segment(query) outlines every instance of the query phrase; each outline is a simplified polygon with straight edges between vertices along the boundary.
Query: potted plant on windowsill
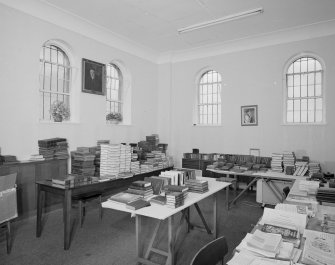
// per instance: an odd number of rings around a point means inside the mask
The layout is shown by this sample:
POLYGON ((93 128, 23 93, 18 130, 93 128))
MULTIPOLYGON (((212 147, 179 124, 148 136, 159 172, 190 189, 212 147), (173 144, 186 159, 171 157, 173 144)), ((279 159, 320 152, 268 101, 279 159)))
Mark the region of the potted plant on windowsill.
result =
POLYGON ((122 114, 117 112, 110 112, 112 113, 108 113, 106 116, 106 120, 110 123, 115 124, 117 124, 122 121, 122 114))
POLYGON ((59 101, 57 100, 53 102, 51 108, 51 113, 52 117, 55 122, 61 122, 64 120, 68 120, 70 117, 70 111, 68 106, 62 101, 59 101))

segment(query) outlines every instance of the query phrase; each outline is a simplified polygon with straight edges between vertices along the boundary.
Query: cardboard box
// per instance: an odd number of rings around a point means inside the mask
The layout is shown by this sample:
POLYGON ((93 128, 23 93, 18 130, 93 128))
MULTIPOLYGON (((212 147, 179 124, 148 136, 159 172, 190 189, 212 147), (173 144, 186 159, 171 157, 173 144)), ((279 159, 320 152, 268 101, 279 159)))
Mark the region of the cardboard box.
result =
POLYGON ((18 174, 14 173, 9 175, 4 176, 0 176, 0 223, 10 220, 17 217, 17 207, 16 182, 16 177, 17 175, 18 174))

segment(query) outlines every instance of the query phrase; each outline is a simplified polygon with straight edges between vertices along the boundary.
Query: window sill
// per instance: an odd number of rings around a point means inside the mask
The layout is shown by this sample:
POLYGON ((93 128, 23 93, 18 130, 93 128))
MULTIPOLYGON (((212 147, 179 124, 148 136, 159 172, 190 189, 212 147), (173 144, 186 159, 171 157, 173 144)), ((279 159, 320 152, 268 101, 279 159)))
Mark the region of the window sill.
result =
POLYGON ((321 123, 282 123, 281 126, 325 126, 328 124, 325 122, 321 123))
POLYGON ((221 124, 193 124, 192 127, 223 127, 223 125, 221 124))
POLYGON ((41 120, 37 123, 42 124, 49 124, 64 125, 62 124, 69 125, 75 125, 80 124, 79 122, 69 121, 58 122, 50 121, 41 121, 41 120))

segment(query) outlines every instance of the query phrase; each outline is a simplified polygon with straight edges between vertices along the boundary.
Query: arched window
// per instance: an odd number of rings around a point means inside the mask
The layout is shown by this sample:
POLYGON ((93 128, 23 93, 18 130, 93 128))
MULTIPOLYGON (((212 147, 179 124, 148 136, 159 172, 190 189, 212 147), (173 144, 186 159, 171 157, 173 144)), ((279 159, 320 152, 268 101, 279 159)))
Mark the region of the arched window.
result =
POLYGON ((221 125, 221 91, 222 81, 221 74, 213 70, 209 70, 204 73, 200 78, 198 86, 198 124, 203 125, 221 125))
POLYGON ((321 64, 318 59, 317 59, 312 56, 304 56, 295 59, 288 67, 286 73, 286 120, 285 118, 287 124, 315 124, 324 122, 324 104, 323 81, 323 69, 321 64))
MULTIPOLYGON (((71 67, 69 59, 66 53, 62 49, 55 45, 51 44, 47 42, 43 46, 40 53, 40 83, 39 87, 40 95, 40 120, 50 121, 51 120, 56 120, 52 113, 52 106, 58 103, 63 104, 67 110, 69 115, 70 105, 70 89, 71 71, 71 67)), ((68 114, 68 119, 70 118, 68 114)))
POLYGON ((120 114, 123 115, 123 100, 122 96, 123 80, 122 74, 118 66, 114 64, 108 64, 106 68, 106 108, 107 114, 115 112, 120 114))

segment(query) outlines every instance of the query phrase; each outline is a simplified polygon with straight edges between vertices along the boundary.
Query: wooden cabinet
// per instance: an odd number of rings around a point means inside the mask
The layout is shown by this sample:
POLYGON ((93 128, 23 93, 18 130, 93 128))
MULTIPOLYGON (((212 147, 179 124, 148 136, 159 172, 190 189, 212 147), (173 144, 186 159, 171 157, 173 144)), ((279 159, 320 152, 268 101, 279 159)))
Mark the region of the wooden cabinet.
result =
POLYGON ((182 167, 184 168, 188 168, 202 170, 202 176, 207 177, 211 177, 211 174, 207 171, 206 170, 207 166, 213 164, 214 162, 215 161, 211 160, 193 159, 183 158, 182 161, 182 167))
MULTIPOLYGON (((23 218, 34 215, 36 209, 35 180, 41 180, 50 179, 54 177, 61 177, 67 175, 67 159, 60 160, 49 160, 41 161, 21 162, 4 165, 0 165, 0 175, 6 175, 12 173, 17 173, 17 196, 18 218, 23 218)), ((56 203, 61 202, 58 197, 51 197, 47 200, 49 205, 56 203)))

